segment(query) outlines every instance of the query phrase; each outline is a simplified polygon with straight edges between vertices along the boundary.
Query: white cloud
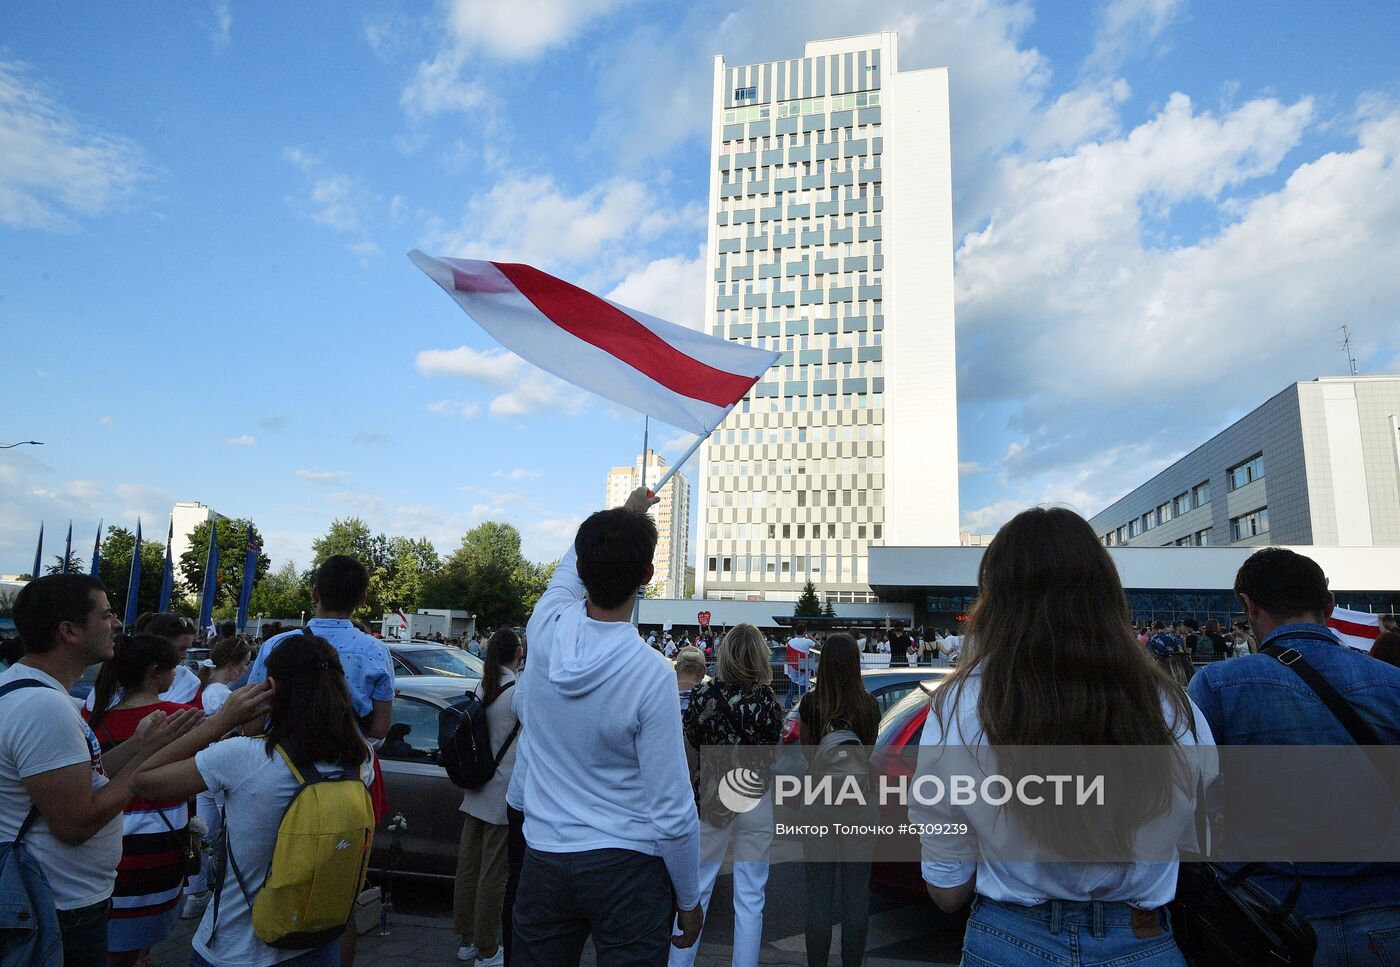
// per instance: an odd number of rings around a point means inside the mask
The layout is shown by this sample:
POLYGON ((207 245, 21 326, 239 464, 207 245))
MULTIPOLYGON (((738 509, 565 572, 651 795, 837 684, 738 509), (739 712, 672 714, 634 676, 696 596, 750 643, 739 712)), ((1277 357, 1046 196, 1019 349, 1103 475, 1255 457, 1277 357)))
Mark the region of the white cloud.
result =
POLYGON ((656 259, 631 272, 606 295, 608 299, 666 320, 704 331, 705 281, 704 276, 705 260, 703 250, 694 257, 676 256, 656 259))
POLYGON ((678 456, 690 447, 698 435, 688 432, 681 432, 661 440, 659 446, 660 452, 668 456, 678 456))
POLYGON ((212 33, 212 38, 215 49, 220 50, 228 48, 231 42, 231 30, 233 19, 231 7, 229 0, 214 0, 213 9, 214 23, 212 33))
POLYGON ((980 473, 985 469, 981 464, 975 461, 964 461, 958 463, 958 471, 959 475, 970 475, 980 473))
POLYGON ((383 252, 379 245, 371 241, 361 241, 349 245, 348 248, 352 253, 364 257, 377 257, 382 256, 383 252))
POLYGON ((480 413, 480 403, 455 400, 441 400, 430 404, 426 407, 428 411, 436 414, 464 419, 473 419, 480 413))
POLYGON ((517 386, 493 398, 488 406, 491 415, 502 418, 515 418, 547 410, 556 410, 571 416, 579 413, 587 403, 587 396, 561 380, 540 372, 538 378, 522 380, 517 386))
POLYGON ((254 446, 257 440, 252 435, 244 434, 236 437, 225 440, 225 445, 234 446, 254 446))
POLYGON ((1110 0, 1103 9, 1095 35, 1094 46, 1084 65, 1086 71, 1115 71, 1130 55, 1147 48, 1160 39, 1165 30, 1181 17, 1186 6, 1186 0, 1110 0))
POLYGON ((316 155, 301 147, 291 147, 284 150, 283 156, 306 176, 308 184, 304 195, 288 198, 289 204, 314 223, 327 227, 337 232, 358 236, 359 240, 348 245, 348 250, 365 260, 382 255, 381 247, 368 237, 367 215, 376 209, 376 200, 367 186, 359 179, 334 170, 316 155))
POLYGON ((315 471, 304 469, 297 469, 295 473, 296 478, 321 483, 339 483, 349 479, 352 475, 348 472, 342 471, 315 471))
POLYGON ((0 59, 0 223, 14 228, 59 231, 76 231, 79 218, 100 216, 123 209, 131 203, 141 183, 150 178, 149 165, 142 150, 131 140, 104 132, 81 121, 21 62, 0 59))
POLYGON ((536 469, 515 468, 509 471, 493 471, 492 476, 497 479, 520 480, 532 479, 537 479, 543 475, 543 471, 536 469))
POLYGON ((695 201, 676 209, 665 207, 656 187, 631 178, 614 178, 572 194, 549 176, 508 174, 483 194, 471 198, 456 226, 435 218, 429 221, 420 247, 427 251, 456 257, 525 262, 554 272, 560 267, 584 265, 594 268, 633 258, 639 244, 680 232, 693 233, 704 225, 704 206, 695 201))
POLYGON ((65 490, 68 494, 82 501, 91 503, 100 500, 103 496, 103 491, 96 482, 84 480, 73 480, 66 485, 65 490))
POLYGON ((477 350, 464 346, 449 350, 432 349, 419 352, 414 363, 419 372, 428 375, 454 375, 499 386, 505 386, 517 379, 527 365, 519 356, 501 349, 477 350))
POLYGON ((960 530, 976 534, 984 534, 993 532, 1016 514, 1028 507, 1026 502, 1014 500, 1002 500, 976 509, 964 512, 961 517, 960 530))
POLYGON ((423 350, 416 357, 416 369, 427 375, 447 375, 458 376, 506 390, 489 401, 488 413, 500 418, 515 418, 546 410, 556 410, 570 415, 578 413, 586 404, 588 396, 563 381, 526 363, 519 357, 504 350, 476 350, 464 346, 449 350, 423 350))
POLYGON ((529 560, 544 562, 557 560, 573 541, 584 519, 582 515, 542 518, 526 526, 522 531, 522 551, 529 560))
MULTIPOLYGON (((567 44, 579 36, 591 24, 628 0, 514 0, 508 3, 497 0, 452 0, 445 4, 445 24, 434 29, 447 37, 431 57, 420 62, 401 96, 401 104, 410 117, 421 119, 448 112, 470 112, 485 101, 486 84, 480 76, 464 76, 469 67, 480 65, 483 60, 520 62, 532 60, 548 49, 567 44)), ((383 22, 366 29, 367 38, 377 53, 390 48, 396 33, 383 22)))
POLYGON ((106 426, 114 425, 114 420, 110 415, 105 415, 99 419, 99 425, 106 426))

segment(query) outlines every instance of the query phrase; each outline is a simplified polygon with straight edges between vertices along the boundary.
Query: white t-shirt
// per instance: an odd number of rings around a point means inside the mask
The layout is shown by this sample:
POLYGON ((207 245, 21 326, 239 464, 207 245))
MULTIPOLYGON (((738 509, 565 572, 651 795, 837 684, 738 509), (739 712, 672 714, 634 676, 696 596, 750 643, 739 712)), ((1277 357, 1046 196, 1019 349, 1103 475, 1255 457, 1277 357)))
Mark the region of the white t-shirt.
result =
MULTIPOLYGON (((0 685, 19 679, 33 679, 52 687, 25 687, 0 697, 0 842, 13 842, 33 802, 21 781, 26 778, 81 763, 91 763, 93 792, 109 783, 102 769, 100 746, 59 681, 43 672, 20 663, 0 674, 0 685)), ((118 812, 97 834, 78 846, 69 846, 54 837, 45 818, 39 816, 24 840, 47 875, 59 911, 77 909, 104 901, 111 896, 122 851, 123 815, 118 812)))
MULTIPOLYGON (((269 759, 263 738, 237 737, 220 741, 197 754, 194 762, 211 792, 224 795, 226 828, 233 855, 253 900, 266 878, 281 819, 298 787, 294 777, 279 754, 269 759)), ((218 967, 265 967, 307 953, 303 950, 282 950, 265 945, 253 932, 251 911, 230 865, 226 871, 220 895, 217 940, 212 950, 208 942, 213 923, 214 903, 210 903, 193 938, 193 947, 203 958, 218 967)), ((361 777, 367 788, 373 781, 372 759, 367 758, 361 769, 361 777)), ((321 765, 322 772, 333 771, 333 767, 321 765)))
POLYGON ((217 713, 231 693, 230 688, 225 684, 215 682, 205 686, 202 696, 202 705, 206 716, 211 716, 217 713))

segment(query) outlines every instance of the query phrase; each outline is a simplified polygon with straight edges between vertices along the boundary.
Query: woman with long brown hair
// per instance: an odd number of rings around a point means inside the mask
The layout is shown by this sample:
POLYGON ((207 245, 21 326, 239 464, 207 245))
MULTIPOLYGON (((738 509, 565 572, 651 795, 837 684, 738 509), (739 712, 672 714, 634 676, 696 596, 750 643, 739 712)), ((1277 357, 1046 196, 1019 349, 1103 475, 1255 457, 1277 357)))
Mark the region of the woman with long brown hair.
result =
POLYGON ((1115 565, 1085 520, 1065 508, 1032 508, 1004 525, 986 550, 979 569, 979 597, 968 622, 967 643, 960 666, 936 692, 923 734, 919 772, 928 773, 930 761, 957 760, 960 747, 993 747, 997 773, 1014 780, 1049 767, 1031 747, 1133 746, 1162 748, 1126 787, 1112 787, 1116 809, 1110 816, 1014 798, 1005 806, 925 806, 916 797, 909 810, 916 824, 966 824, 971 830, 960 842, 925 834, 923 873, 936 904, 950 912, 977 894, 965 939, 965 962, 1005 965, 1106 963, 1124 957, 1143 967, 1184 964, 1163 908, 1175 895, 1176 862, 1129 862, 1137 834, 1153 821, 1189 830, 1194 782, 1185 776, 1179 747, 1212 742, 1204 719, 1182 691, 1137 644, 1125 595, 1115 565), (1006 842, 1009 835, 1032 850, 1071 842, 1098 856, 1121 857, 1123 861, 1037 862, 972 861, 974 843, 1006 842))
MULTIPOLYGON (((862 838, 835 836, 804 842, 806 891, 806 950, 809 967, 824 967, 828 963, 833 918, 839 913, 843 967, 858 967, 863 961, 869 914, 870 843, 862 838)), ((815 681, 799 705, 800 738, 814 764, 819 761, 823 740, 838 733, 852 733, 867 750, 875 741, 880 716, 878 703, 867 689, 861 674, 861 649, 850 635, 838 632, 827 637, 820 650, 815 681)), ((846 823, 861 818, 848 808, 839 817, 846 823)))

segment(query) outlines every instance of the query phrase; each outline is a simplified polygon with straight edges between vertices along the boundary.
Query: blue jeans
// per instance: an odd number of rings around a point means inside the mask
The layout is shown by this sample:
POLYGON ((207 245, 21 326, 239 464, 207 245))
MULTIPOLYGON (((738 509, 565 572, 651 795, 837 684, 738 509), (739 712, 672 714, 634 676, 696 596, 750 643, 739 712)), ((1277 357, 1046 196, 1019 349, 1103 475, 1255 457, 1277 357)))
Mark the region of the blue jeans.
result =
POLYGON ((1400 906, 1392 906, 1327 917, 1309 919, 1317 935, 1318 947, 1314 962, 1315 967, 1400 967, 1400 906))
POLYGON ((90 906, 72 910, 58 911, 57 915, 63 944, 63 963, 69 967, 105 967, 107 958, 107 934, 111 903, 107 900, 90 906))
POLYGON ((1165 909, 1138 914, 1141 929, 1134 931, 1132 909, 1125 903, 1078 902, 1054 900, 1032 907, 991 900, 979 895, 975 899, 964 939, 963 967, 1079 967, 1086 964, 1096 967, 1185 967, 1185 961, 1175 943, 1165 909), (1139 937, 1142 932, 1153 932, 1155 936, 1139 937))

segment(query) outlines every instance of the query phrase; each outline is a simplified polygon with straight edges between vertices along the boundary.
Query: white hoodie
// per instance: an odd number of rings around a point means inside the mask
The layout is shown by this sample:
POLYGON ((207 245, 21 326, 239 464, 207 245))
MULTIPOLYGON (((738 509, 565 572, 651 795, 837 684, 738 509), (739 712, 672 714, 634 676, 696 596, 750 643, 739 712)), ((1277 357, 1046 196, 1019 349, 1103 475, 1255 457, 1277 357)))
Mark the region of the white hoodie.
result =
POLYGON ((527 625, 528 656, 515 688, 514 707, 522 725, 507 801, 525 814, 524 834, 529 847, 543 852, 571 853, 602 849, 624 849, 664 858, 680 909, 692 909, 699 904, 699 828, 682 735, 673 667, 662 655, 647 646, 630 622, 599 622, 587 617, 584 592, 572 546, 558 564, 527 625))

